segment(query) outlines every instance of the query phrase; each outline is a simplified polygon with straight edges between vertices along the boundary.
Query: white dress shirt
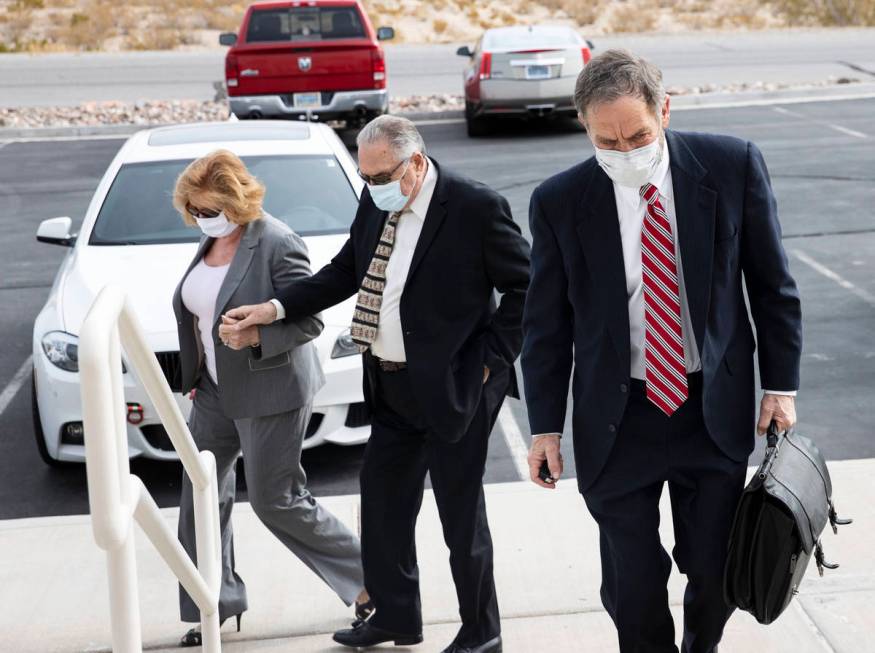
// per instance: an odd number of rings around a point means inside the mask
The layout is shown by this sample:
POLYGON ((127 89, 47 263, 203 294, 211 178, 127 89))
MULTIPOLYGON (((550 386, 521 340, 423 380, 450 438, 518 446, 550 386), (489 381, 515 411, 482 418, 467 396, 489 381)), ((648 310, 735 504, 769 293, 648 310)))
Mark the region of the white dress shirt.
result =
POLYGON ((400 362, 407 362, 400 313, 400 301, 406 282, 415 250, 437 182, 437 169, 431 161, 426 158, 427 170, 419 192, 414 200, 402 214, 396 228, 394 246, 386 268, 386 282, 383 293, 376 339, 370 347, 374 355, 385 360, 400 362))
MULTIPOLYGON (((631 378, 645 380, 645 306, 642 267, 641 239, 647 204, 638 189, 613 183, 622 244, 628 302, 630 336, 631 378)), ((687 373, 692 373, 701 370, 701 362, 693 331, 687 298, 678 236, 676 214, 667 142, 664 141, 661 161, 657 169, 648 182, 658 189, 660 202, 670 222, 674 240, 681 309, 681 318, 685 360, 687 373)))
MULTIPOLYGON (((438 179, 437 167, 426 157, 427 170, 417 197, 402 214, 396 229, 393 250, 386 268, 386 284, 383 292, 377 336, 371 348, 374 355, 385 360, 400 362, 406 362, 406 358, 400 314, 400 300, 404 289, 414 253, 438 179)), ((285 319, 285 309, 277 299, 271 299, 277 311, 276 320, 285 319)))
MULTIPOLYGON (((642 228, 646 211, 646 201, 642 198, 638 189, 613 183, 614 193, 621 236, 628 302, 630 337, 630 377, 642 380, 646 379, 645 350, 645 309, 642 270, 641 249, 642 228)), ((693 330, 686 293, 679 241, 668 146, 664 140, 662 158, 657 169, 648 181, 658 189, 660 202, 670 222, 674 239, 681 308, 681 316, 685 363, 687 373, 701 371, 701 359, 693 330)), ((766 394, 778 394, 795 396, 796 391, 778 391, 766 390, 766 394)), ((543 433, 532 436, 555 435, 559 433, 543 433)))

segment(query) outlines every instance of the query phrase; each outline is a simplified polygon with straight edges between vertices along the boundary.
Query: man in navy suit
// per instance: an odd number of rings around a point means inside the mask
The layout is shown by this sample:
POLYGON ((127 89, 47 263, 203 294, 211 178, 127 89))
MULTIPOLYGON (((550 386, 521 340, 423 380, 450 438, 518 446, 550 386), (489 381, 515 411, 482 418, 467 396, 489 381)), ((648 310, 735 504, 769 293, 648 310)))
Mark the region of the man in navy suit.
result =
POLYGON ((730 527, 745 478, 746 461, 754 446, 754 426, 762 434, 772 419, 783 429, 794 424, 801 349, 800 299, 782 245, 776 206, 763 156, 754 144, 733 137, 669 131, 669 104, 658 68, 628 52, 613 50, 592 59, 578 78, 574 102, 597 155, 543 182, 531 197, 530 219, 533 242, 530 291, 525 304, 522 365, 533 440, 529 458, 532 481, 551 489, 562 474, 560 442, 572 369, 573 439, 579 489, 600 530, 603 604, 616 625, 621 653, 678 652, 666 588, 672 560, 659 542, 659 501, 664 484, 668 483, 676 544, 672 556, 688 580, 684 601, 683 653, 715 652, 731 610, 723 599, 722 578, 730 527), (760 377, 764 391, 756 423, 753 354, 756 347, 742 288, 745 287, 756 331, 760 377), (546 459, 551 473, 546 482, 538 479, 538 470, 546 459))

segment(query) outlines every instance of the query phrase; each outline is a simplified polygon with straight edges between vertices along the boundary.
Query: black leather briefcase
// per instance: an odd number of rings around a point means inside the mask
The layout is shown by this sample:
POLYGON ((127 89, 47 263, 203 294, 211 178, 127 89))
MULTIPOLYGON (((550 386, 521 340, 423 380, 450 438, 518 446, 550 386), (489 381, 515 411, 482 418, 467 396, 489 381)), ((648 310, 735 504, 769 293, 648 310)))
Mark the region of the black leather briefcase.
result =
POLYGON ((824 568, 833 569, 839 566, 825 561, 820 536, 828 520, 836 533, 838 525, 850 524, 852 520, 838 518, 833 504, 831 480, 823 457, 812 441, 790 430, 779 436, 773 421, 768 432, 768 445, 764 460, 743 492, 736 514, 730 538, 724 581, 725 598, 728 604, 749 612, 762 624, 770 624, 781 614, 796 593, 813 554, 821 577, 824 568))

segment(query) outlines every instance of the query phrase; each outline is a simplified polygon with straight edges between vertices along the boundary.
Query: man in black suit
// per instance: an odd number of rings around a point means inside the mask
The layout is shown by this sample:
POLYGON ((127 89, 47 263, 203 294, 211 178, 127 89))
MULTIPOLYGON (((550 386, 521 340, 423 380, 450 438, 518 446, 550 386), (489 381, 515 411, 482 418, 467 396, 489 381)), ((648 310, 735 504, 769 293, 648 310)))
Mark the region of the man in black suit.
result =
POLYGON ((677 652, 666 587, 672 561, 658 540, 659 500, 665 482, 669 487, 676 544, 672 556, 689 579, 684 599, 683 653, 715 652, 731 612, 723 600, 722 580, 729 530, 745 478, 746 461, 754 446, 754 338, 744 299, 743 279, 759 344, 759 371, 764 390, 757 429, 762 433, 773 418, 784 429, 794 424, 801 349, 800 301, 781 241, 776 205, 763 157, 754 144, 733 137, 669 131, 669 104, 658 68, 624 51, 609 51, 589 62, 576 83, 575 104, 597 155, 543 182, 531 196, 530 218, 533 241, 531 286, 525 306, 522 364, 533 440, 529 458, 532 481, 551 489, 563 471, 559 443, 565 417, 569 378, 574 368, 572 426, 579 489, 599 527, 602 564, 601 600, 616 624, 621 652, 677 652), (537 477, 545 459, 551 474, 546 482, 537 477))
POLYGON ((459 176, 427 157, 421 136, 409 120, 385 115, 368 124, 358 136, 360 174, 367 184, 347 242, 331 263, 310 278, 279 289, 277 300, 228 312, 240 327, 271 322, 278 314, 288 321, 314 314, 359 293, 350 335, 364 354, 364 395, 373 412, 373 426, 361 474, 362 514, 362 553, 366 587, 376 607, 373 616, 335 634, 335 642, 360 648, 388 641, 407 645, 423 641, 414 531, 427 471, 430 475, 450 557, 463 626, 445 653, 494 653, 501 650, 499 616, 493 577, 493 554, 482 485, 489 435, 505 395, 518 397, 514 363, 522 344, 521 318, 529 276, 529 250, 504 198, 485 186, 459 176), (503 296, 497 307, 493 296, 496 290, 503 296))

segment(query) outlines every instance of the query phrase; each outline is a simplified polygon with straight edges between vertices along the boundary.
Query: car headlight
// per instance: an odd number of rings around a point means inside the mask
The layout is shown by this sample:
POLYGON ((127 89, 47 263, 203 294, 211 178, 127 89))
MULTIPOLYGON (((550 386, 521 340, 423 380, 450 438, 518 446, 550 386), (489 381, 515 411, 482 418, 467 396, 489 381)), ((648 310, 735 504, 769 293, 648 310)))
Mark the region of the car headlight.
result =
POLYGON ((79 367, 78 362, 78 337, 64 332, 54 331, 44 335, 42 339, 42 347, 45 354, 49 361, 58 368, 68 371, 74 372, 78 372, 79 367))
POLYGON ((352 339, 350 329, 347 329, 338 335, 331 354, 332 359, 340 358, 360 354, 357 344, 352 339))

